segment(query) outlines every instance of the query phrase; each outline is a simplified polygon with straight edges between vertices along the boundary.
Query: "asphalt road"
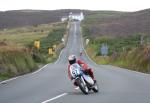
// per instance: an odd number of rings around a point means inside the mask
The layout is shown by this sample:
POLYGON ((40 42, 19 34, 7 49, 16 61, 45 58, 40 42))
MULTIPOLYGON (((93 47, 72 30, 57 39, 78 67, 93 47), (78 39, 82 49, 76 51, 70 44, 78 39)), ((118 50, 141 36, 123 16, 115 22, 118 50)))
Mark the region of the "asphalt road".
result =
POLYGON ((85 52, 82 57, 79 57, 79 50, 83 47, 82 44, 80 22, 72 22, 71 25, 69 33, 69 37, 67 45, 63 50, 58 60, 54 63, 49 64, 45 66, 36 72, 25 75, 3 82, 0 83, 0 103, 150 103, 150 75, 148 74, 141 73, 132 71, 125 69, 123 69, 109 65, 98 65, 91 61, 88 56, 87 57, 85 52), (100 92, 98 93, 94 93, 92 92, 88 95, 84 95, 80 90, 73 86, 72 82, 68 79, 67 74, 67 58, 70 54, 74 54, 76 55, 83 60, 88 63, 88 65, 94 69, 94 73, 99 85, 100 92))

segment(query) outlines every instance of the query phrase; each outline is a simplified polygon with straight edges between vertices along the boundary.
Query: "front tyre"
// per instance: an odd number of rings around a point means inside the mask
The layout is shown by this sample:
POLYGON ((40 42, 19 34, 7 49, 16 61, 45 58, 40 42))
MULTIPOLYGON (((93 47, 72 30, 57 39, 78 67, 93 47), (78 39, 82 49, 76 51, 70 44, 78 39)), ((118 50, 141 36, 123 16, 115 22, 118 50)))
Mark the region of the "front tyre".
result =
POLYGON ((83 93, 87 95, 89 93, 89 89, 88 88, 79 77, 77 80, 76 78, 76 81, 79 87, 83 93))

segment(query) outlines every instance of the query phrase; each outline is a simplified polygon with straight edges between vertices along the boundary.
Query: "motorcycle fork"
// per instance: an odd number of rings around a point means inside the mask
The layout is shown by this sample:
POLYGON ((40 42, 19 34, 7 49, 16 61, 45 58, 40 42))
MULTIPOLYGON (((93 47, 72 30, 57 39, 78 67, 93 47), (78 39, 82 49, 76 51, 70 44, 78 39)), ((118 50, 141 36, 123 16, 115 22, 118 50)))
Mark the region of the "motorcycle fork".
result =
POLYGON ((86 85, 85 81, 81 75, 81 79, 84 85, 86 85))

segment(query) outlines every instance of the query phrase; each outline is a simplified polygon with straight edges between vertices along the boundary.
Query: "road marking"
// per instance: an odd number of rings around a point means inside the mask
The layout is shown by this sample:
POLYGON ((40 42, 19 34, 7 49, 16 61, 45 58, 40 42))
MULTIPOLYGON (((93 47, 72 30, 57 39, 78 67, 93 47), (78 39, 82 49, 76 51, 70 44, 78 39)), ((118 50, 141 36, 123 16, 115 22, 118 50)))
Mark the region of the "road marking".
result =
POLYGON ((67 43, 66 42, 65 46, 61 51, 58 58, 55 62, 54 64, 58 64, 57 63, 59 60, 62 54, 62 53, 69 44, 68 41, 69 36, 70 36, 68 32, 68 37, 66 41, 67 43))
POLYGON ((16 79, 22 76, 17 76, 19 77, 10 78, 12 79, 5 80, 1 82, 0 83, 1 84, 3 84, 16 79))
MULTIPOLYGON (((24 75, 21 75, 21 76, 17 76, 18 77, 11 78, 7 80, 4 80, 4 81, 0 82, 0 84, 3 84, 8 82, 24 76, 24 75)), ((37 73, 42 70, 43 68, 45 68, 48 64, 42 67, 43 67, 36 71, 32 73, 31 74, 34 74, 37 73)), ((25 75, 27 75, 26 73, 25 75)), ((30 73, 29 74, 30 74, 30 73)))
MULTIPOLYGON (((68 93, 64 93, 62 94, 61 94, 57 96, 47 100, 40 103, 47 103, 57 99, 66 95, 68 95, 68 93)), ((74 88, 77 90, 80 88, 78 87, 74 88)))
POLYGON ((64 96, 67 95, 68 95, 68 93, 64 93, 62 94, 57 96, 47 100, 40 103, 47 103, 54 100, 64 96))
POLYGON ((60 56, 61 56, 63 51, 64 51, 64 49, 62 50, 61 51, 58 58, 54 64, 57 64, 58 60, 59 62, 60 56))
POLYGON ((39 72, 44 68, 49 65, 47 64, 38 70, 30 74, 35 74, 39 72))
POLYGON ((82 32, 80 27, 80 31, 81 41, 81 47, 84 51, 89 60, 96 65, 99 65, 93 61, 88 55, 83 45, 83 37, 82 32))

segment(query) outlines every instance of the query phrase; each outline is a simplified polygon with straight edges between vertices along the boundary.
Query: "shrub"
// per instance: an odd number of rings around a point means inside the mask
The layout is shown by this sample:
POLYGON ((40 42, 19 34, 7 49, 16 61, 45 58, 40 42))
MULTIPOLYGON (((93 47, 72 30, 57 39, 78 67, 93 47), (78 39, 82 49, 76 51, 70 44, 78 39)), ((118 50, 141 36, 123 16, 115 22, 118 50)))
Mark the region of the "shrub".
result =
POLYGON ((0 65, 1 69, 0 71, 0 75, 6 75, 10 77, 11 77, 22 74, 33 71, 36 67, 37 69, 37 66, 34 61, 30 53, 24 48, 10 48, 7 46, 8 47, 4 47, 3 50, 0 51, 0 65))

